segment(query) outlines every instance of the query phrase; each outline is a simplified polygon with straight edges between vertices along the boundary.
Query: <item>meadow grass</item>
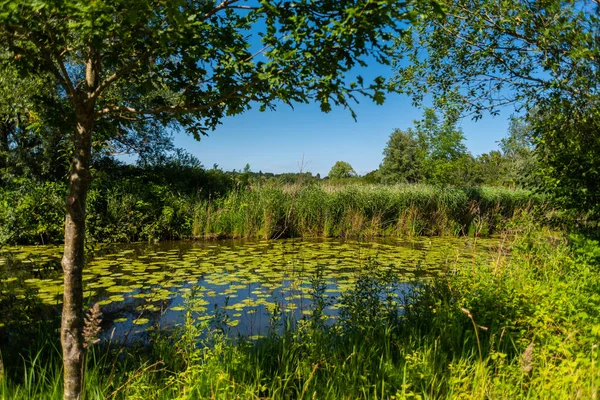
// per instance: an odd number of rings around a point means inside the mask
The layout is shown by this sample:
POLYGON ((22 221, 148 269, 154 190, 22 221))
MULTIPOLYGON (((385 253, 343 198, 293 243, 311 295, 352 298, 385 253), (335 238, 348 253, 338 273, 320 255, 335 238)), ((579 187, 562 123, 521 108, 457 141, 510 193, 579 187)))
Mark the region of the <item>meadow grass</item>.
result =
MULTIPOLYGON (((230 338, 218 320, 200 323, 193 312, 194 296, 188 297, 186 322, 175 330, 156 334, 149 346, 123 348, 108 344, 92 348, 87 355, 86 387, 88 399, 417 399, 595 399, 600 395, 599 351, 600 331, 600 244, 578 236, 566 236, 538 228, 528 229, 517 223, 520 232, 508 232, 506 246, 499 246, 496 261, 483 265, 475 262, 469 267, 455 268, 451 265, 437 276, 414 281, 411 289, 396 297, 397 278, 371 264, 364 267, 354 289, 337 299, 341 306, 338 319, 332 324, 325 322, 324 309, 331 300, 327 295, 324 277, 316 274, 312 283, 312 314, 302 321, 291 321, 288 316, 275 312, 271 317, 271 328, 264 339, 230 338)), ((5 365, 0 385, 0 397, 8 399, 60 399, 60 359, 58 349, 45 338, 45 344, 26 353, 20 365, 5 365)))

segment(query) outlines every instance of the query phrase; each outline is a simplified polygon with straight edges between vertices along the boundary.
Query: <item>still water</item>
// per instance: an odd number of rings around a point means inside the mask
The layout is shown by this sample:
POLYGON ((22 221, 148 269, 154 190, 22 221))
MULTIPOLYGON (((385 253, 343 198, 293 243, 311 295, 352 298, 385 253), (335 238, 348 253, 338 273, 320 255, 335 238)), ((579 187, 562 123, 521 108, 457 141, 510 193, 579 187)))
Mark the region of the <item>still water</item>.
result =
MULTIPOLYGON (((100 303, 103 315, 103 331, 117 340, 141 336, 151 330, 172 327, 182 322, 186 313, 199 320, 211 319, 217 312, 232 333, 252 336, 264 334, 273 310, 279 310, 298 319, 310 312, 312 284, 319 273, 324 279, 328 301, 327 314, 334 318, 338 305, 335 300, 353 288, 357 278, 367 268, 387 272, 399 278, 398 295, 412 282, 442 271, 464 268, 473 263, 488 262, 499 255, 500 238, 426 238, 390 239, 369 241, 331 240, 215 241, 185 241, 144 244, 110 245, 90 251, 83 279, 87 304, 100 303)), ((22 246, 0 248, 0 291, 19 297, 34 295, 56 313, 60 310, 62 283, 60 268, 61 246, 22 246)), ((0 315, 0 327, 5 322, 0 315)))

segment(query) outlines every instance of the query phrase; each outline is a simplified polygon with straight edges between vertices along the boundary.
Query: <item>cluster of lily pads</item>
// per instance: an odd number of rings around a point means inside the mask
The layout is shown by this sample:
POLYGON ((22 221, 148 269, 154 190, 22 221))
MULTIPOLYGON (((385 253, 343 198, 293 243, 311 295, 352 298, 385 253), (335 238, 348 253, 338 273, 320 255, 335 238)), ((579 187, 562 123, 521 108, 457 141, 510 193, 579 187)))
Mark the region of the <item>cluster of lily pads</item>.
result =
MULTIPOLYGON (((106 320, 119 335, 127 335, 134 326, 143 329, 159 326, 171 326, 182 321, 185 312, 193 312, 201 319, 212 318, 215 309, 227 313, 227 324, 245 334, 256 334, 268 321, 267 314, 277 310, 292 313, 297 317, 309 313, 311 282, 318 270, 327 283, 326 293, 332 299, 351 289, 364 266, 369 265, 396 273, 408 281, 418 272, 429 274, 449 265, 453 268, 486 257, 492 257, 498 244, 497 239, 441 238, 418 238, 408 242, 396 239, 366 242, 331 240, 283 240, 240 242, 165 242, 157 244, 131 244, 95 250, 84 271, 84 294, 89 304, 98 303, 102 308, 106 320)), ((60 305, 63 287, 59 264, 62 248, 58 246, 5 247, 0 254, 0 289, 18 296, 33 292, 47 305, 60 305)), ((334 316, 337 305, 333 300, 326 311, 334 316)))

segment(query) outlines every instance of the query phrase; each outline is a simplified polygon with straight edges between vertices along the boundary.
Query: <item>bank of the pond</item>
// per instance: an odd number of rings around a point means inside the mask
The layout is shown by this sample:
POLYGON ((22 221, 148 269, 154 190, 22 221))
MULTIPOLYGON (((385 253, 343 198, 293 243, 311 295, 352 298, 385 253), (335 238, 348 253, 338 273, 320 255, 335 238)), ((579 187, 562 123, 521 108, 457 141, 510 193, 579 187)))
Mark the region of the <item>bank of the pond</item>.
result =
MULTIPOLYGON (((565 238, 548 232, 531 231, 522 233, 491 262, 474 262, 467 267, 450 270, 427 283, 422 283, 398 301, 390 301, 389 284, 394 276, 367 270, 340 299, 339 319, 332 325, 324 323, 323 311, 329 301, 324 280, 316 273, 310 288, 311 313, 298 325, 289 325, 274 311, 270 320, 273 328, 262 341, 228 338, 226 322, 218 315, 210 321, 195 320, 193 297, 183 306, 190 310, 179 330, 154 335, 150 347, 126 349, 116 345, 94 346, 88 351, 85 388, 89 399, 172 399, 176 398, 253 399, 418 399, 504 399, 593 399, 600 395, 599 377, 600 305, 599 243, 578 237, 565 238)), ((60 358, 53 331, 41 330, 26 339, 30 345, 2 350, 2 357, 9 350, 21 349, 23 360, 5 365, 0 380, 0 399, 59 399, 61 395, 61 375, 60 358)))
MULTIPOLYGON (((213 198, 201 192, 197 195, 181 194, 168 186, 135 182, 117 182, 112 186, 108 186, 93 186, 88 197, 87 238, 92 242, 125 242, 167 240, 187 238, 247 238, 321 237, 430 236, 451 236, 471 234, 485 235, 495 232, 515 216, 525 212, 535 212, 543 216, 547 206, 543 197, 524 190, 486 187, 464 188, 442 188, 424 185, 356 185, 334 186, 323 184, 251 187, 234 190, 213 198)), ((61 243, 64 232, 64 186, 55 183, 37 184, 26 182, 20 187, 0 189, 0 244, 61 243)))

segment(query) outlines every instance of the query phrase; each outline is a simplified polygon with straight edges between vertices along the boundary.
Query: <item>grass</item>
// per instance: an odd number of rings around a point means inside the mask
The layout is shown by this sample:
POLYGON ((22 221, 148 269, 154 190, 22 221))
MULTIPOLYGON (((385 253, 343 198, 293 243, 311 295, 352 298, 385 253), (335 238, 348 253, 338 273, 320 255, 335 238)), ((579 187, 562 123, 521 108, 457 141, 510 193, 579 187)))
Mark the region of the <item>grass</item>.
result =
POLYGON ((429 235, 434 236, 454 236, 464 234, 489 234, 501 228, 507 221, 520 214, 543 204, 542 199, 524 190, 512 190, 500 188, 440 188, 424 185, 399 185, 395 186, 369 185, 329 186, 325 185, 265 187, 233 192, 223 198, 198 202, 194 213, 192 235, 201 238, 224 237, 247 238, 411 236, 429 235))
MULTIPOLYGON (((271 315, 271 332, 262 340, 229 337, 219 321, 199 323, 193 313, 194 295, 188 298, 186 323, 175 331, 158 333, 147 347, 119 348, 109 344, 92 347, 87 356, 86 385, 89 399, 236 399, 502 399, 595 399, 600 395, 599 353, 600 329, 600 244, 576 235, 568 237, 536 227, 523 230, 523 221, 518 222, 519 232, 509 231, 510 246, 499 248, 496 262, 484 265, 475 263, 469 268, 454 269, 451 265, 444 273, 425 281, 414 281, 413 289, 395 298, 396 277, 380 271, 376 265, 366 265, 354 289, 338 300, 341 305, 339 319, 332 325, 325 322, 322 312, 331 299, 327 297, 323 277, 317 273, 312 284, 312 315, 301 321, 292 321, 278 312, 271 315)), ((5 373, 0 385, 0 399, 60 398, 60 361, 57 348, 47 342, 17 365, 5 365, 5 373)))

